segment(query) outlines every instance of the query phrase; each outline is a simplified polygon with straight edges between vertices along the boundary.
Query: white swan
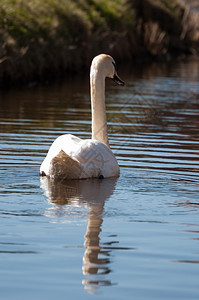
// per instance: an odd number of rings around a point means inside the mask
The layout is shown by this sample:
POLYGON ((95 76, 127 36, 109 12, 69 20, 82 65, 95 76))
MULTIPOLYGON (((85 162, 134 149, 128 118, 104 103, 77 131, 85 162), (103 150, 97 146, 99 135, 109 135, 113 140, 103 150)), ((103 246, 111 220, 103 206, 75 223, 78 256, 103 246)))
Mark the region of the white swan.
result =
POLYGON ((58 137, 51 146, 46 157, 40 167, 40 175, 43 176, 57 177, 74 179, 93 178, 105 178, 115 176, 119 176, 120 170, 116 159, 109 146, 107 131, 107 127, 105 105, 105 78, 108 77, 113 79, 118 85, 124 85, 124 82, 119 77, 116 70, 116 66, 115 62, 111 56, 103 54, 94 57, 91 66, 90 75, 91 97, 92 119, 92 139, 83 140, 73 135, 65 134, 58 137))

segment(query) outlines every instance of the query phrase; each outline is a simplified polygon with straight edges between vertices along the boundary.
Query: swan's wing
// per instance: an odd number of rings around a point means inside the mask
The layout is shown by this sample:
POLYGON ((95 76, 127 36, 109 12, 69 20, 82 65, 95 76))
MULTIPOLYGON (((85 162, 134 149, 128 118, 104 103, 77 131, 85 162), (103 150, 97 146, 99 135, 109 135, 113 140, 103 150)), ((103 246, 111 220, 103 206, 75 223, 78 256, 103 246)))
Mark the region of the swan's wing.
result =
POLYGON ((51 163, 54 158, 59 155, 60 151, 61 151, 65 152, 68 156, 72 156, 73 152, 77 150, 81 141, 82 140, 73 135, 67 134, 66 134, 58 137, 52 144, 44 160, 41 165, 40 170, 40 174, 44 173, 46 175, 50 175, 50 173, 51 163))
POLYGON ((61 150, 58 155, 57 155, 52 159, 50 167, 49 174, 52 178, 52 176, 60 177, 63 179, 64 179, 71 178, 69 179, 80 178, 81 176, 82 171, 82 167, 81 165, 78 161, 67 154, 62 150, 61 150))
POLYGON ((74 150, 73 155, 73 156, 77 161, 81 163, 83 170, 81 174, 82 178, 97 177, 102 176, 108 178, 106 177, 118 176, 120 171, 119 172, 119 167, 116 159, 109 147, 108 147, 103 143, 99 141, 95 140, 91 140, 87 139, 89 140, 81 140, 78 147, 76 153, 74 150))
POLYGON ((104 144, 98 141, 94 140, 82 140, 72 135, 62 135, 56 139, 50 148, 49 151, 40 168, 40 172, 41 176, 43 173, 48 176, 54 177, 71 178, 86 178, 99 177, 101 176, 106 177, 119 176, 119 167, 116 159, 111 150, 104 144))
POLYGON ((79 179, 95 177, 99 177, 101 174, 101 169, 94 163, 89 161, 85 163, 80 162, 74 157, 72 157, 67 154, 62 150, 51 160, 51 161, 48 175, 52 178, 71 179, 79 179))

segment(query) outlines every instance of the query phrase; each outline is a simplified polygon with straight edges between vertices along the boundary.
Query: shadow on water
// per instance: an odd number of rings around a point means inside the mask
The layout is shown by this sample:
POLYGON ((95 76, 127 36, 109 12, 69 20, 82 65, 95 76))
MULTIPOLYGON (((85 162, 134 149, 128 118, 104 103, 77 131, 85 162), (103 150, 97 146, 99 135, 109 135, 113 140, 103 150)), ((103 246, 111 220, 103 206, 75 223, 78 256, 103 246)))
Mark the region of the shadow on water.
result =
MULTIPOLYGON (((100 286, 109 286, 115 284, 106 278, 107 274, 111 273, 110 262, 111 251, 115 249, 115 247, 111 245, 119 242, 115 241, 111 241, 103 244, 100 240, 100 233, 102 229, 104 207, 105 203, 114 192, 117 180, 117 178, 112 178, 104 180, 97 179, 81 180, 69 180, 59 181, 47 178, 41 178, 41 186, 51 204, 58 206, 61 210, 65 206, 85 205, 89 208, 88 215, 87 231, 84 236, 85 240, 84 244, 85 250, 83 257, 83 261, 82 272, 85 277, 82 281, 85 289, 90 293, 96 293, 100 286)), ((120 247, 116 248, 120 250, 120 247)))

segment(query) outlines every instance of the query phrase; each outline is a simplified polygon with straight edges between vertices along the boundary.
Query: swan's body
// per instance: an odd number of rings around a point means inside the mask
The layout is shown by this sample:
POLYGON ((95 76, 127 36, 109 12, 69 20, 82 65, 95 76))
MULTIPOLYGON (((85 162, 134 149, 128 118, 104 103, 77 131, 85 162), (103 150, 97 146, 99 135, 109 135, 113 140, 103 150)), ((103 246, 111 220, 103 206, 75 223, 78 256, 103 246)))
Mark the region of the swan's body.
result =
POLYGON ((122 85, 124 84, 118 76, 115 69, 115 63, 112 57, 103 54, 95 57, 92 62, 90 75, 91 89, 92 126, 92 139, 83 140, 73 135, 67 134, 58 137, 51 146, 46 157, 40 167, 40 174, 52 177, 60 177, 73 179, 92 178, 105 178, 115 176, 119 176, 119 167, 116 159, 109 147, 107 132, 107 128, 105 104, 105 78, 109 77, 115 80, 118 84, 122 85))

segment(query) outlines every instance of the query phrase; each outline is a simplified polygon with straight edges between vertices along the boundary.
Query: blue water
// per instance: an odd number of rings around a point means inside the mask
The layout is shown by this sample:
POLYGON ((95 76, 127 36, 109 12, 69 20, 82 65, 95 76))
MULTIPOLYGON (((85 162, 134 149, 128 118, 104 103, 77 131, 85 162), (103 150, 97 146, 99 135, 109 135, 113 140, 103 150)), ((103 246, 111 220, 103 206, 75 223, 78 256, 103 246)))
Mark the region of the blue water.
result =
POLYGON ((199 299, 199 141, 199 61, 187 61, 173 63, 130 66, 121 70, 121 76, 127 83, 125 87, 119 87, 107 81, 106 99, 110 145, 120 164, 121 174, 118 179, 90 180, 53 182, 39 177, 39 167, 52 141, 61 134, 69 132, 83 138, 90 138, 90 108, 88 79, 75 78, 42 86, 19 88, 1 92, 0 97, 0 262, 0 295, 1 300, 24 299, 129 299, 144 300, 199 299))

